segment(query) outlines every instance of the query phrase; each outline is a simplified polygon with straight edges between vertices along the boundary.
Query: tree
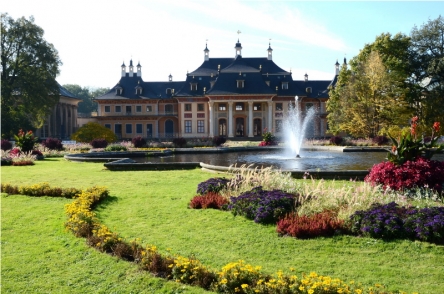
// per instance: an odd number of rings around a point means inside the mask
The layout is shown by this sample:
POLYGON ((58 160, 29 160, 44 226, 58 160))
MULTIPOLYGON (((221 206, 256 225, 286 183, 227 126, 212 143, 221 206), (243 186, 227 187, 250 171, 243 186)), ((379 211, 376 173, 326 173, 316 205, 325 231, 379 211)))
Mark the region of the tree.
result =
POLYGON ((340 73, 336 87, 330 90, 330 98, 327 103, 327 109, 329 112, 327 118, 329 122, 330 129, 335 133, 342 131, 346 132, 355 137, 373 137, 379 134, 381 129, 400 124, 407 121, 409 113, 408 109, 408 105, 405 100, 405 89, 403 83, 399 80, 402 75, 395 70, 388 70, 383 61, 378 51, 372 51, 364 57, 361 54, 357 57, 351 60, 351 68, 343 67, 340 73))
POLYGON ((70 138, 79 142, 83 142, 88 143, 95 139, 105 139, 109 143, 117 141, 117 138, 113 131, 97 123, 93 122, 89 122, 83 126, 78 129, 70 138))
POLYGON ((56 49, 43 38, 44 30, 36 25, 32 16, 28 20, 24 17, 14 20, 7 14, 1 13, 1 111, 2 137, 9 138, 20 129, 40 128, 52 109, 59 100, 59 86, 56 80, 61 62, 56 49))
POLYGON ((65 88, 77 97, 82 99, 78 106, 78 113, 88 113, 92 112, 97 111, 97 103, 92 100, 94 98, 104 94, 109 91, 109 88, 94 88, 82 87, 76 84, 67 84, 62 86, 65 88))
POLYGON ((412 77, 412 82, 416 87, 411 101, 416 107, 416 113, 420 120, 419 125, 424 126, 431 125, 433 122, 438 121, 444 124, 444 109, 443 105, 444 101, 444 18, 441 16, 434 20, 430 20, 419 28, 415 25, 411 32, 412 43, 411 50, 412 55, 411 64, 413 70, 412 77))

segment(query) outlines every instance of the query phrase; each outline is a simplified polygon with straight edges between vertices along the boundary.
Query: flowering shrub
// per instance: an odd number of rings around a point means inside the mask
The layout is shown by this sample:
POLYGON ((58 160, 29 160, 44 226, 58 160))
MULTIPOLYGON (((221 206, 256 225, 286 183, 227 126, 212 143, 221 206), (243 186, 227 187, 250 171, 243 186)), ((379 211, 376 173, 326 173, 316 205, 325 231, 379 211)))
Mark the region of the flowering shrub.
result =
POLYGON ((331 137, 329 141, 330 141, 330 144, 339 146, 340 145, 342 144, 344 140, 343 139, 342 137, 338 136, 335 136, 331 137))
POLYGON ((217 136, 213 137, 213 144, 216 146, 220 146, 226 142, 226 138, 222 136, 217 136))
POLYGON ((268 131, 266 127, 262 135, 262 140, 259 145, 260 146, 270 146, 277 145, 277 143, 275 140, 275 138, 271 131, 268 131))
POLYGON ((378 145, 378 146, 385 145, 389 142, 389 138, 388 138, 385 136, 377 136, 373 138, 372 137, 372 142, 378 145))
POLYGON ((50 150, 63 150, 63 145, 61 141, 59 139, 55 138, 48 138, 45 140, 41 142, 43 143, 41 143, 44 147, 49 149, 50 150))
POLYGON ((322 236, 327 237, 333 236, 337 231, 343 229, 344 221, 336 218, 336 213, 329 211, 323 211, 325 212, 318 213, 311 216, 300 216, 296 213, 290 213, 278 221, 277 226, 277 231, 280 236, 289 236, 302 239, 313 238, 322 236))
POLYGON ((422 138, 417 138, 417 125, 418 117, 416 116, 412 118, 411 123, 410 132, 400 138, 399 142, 389 135, 393 143, 392 149, 389 151, 388 158, 389 161, 397 165, 401 165, 408 161, 414 161, 420 157, 424 157, 430 160, 434 153, 443 149, 443 146, 437 146, 436 142, 439 139, 440 123, 438 122, 433 123, 431 139, 428 142, 422 138))
POLYGON ((218 274, 218 281, 214 287, 216 291, 220 293, 254 293, 253 289, 251 289, 251 292, 249 288, 254 288, 255 285, 265 280, 265 276, 260 272, 261 268, 258 266, 254 267, 248 264, 245 264, 243 260, 239 260, 238 262, 233 262, 226 265, 221 270, 218 274))
POLYGON ((108 152, 117 151, 126 151, 128 150, 127 147, 119 144, 110 144, 112 145, 108 145, 104 150, 105 151, 110 151, 108 152))
POLYGON ((1 150, 6 151, 12 149, 12 144, 9 140, 3 139, 1 139, 1 150))
POLYGON ((231 203, 227 208, 235 215, 242 215, 249 219, 251 219, 258 223, 268 224, 269 223, 275 223, 282 216, 294 210, 295 208, 295 195, 287 193, 280 190, 274 190, 270 191, 264 190, 259 186, 236 197, 231 197, 231 203))
POLYGON ((21 129, 20 128, 18 135, 14 135, 15 140, 15 144, 19 147, 20 147, 21 151, 26 153, 34 149, 34 145, 38 142, 38 138, 34 136, 32 131, 25 132, 21 129))
POLYGON ((201 287, 207 290, 209 290, 211 286, 217 279, 217 275, 206 267, 202 265, 200 261, 193 256, 189 258, 178 256, 174 260, 174 264, 169 265, 172 269, 172 276, 175 281, 181 283, 188 284, 201 287))
POLYGON ((141 148, 145 146, 146 144, 146 140, 140 136, 133 138, 131 141, 134 147, 137 148, 141 148))
POLYGON ((11 149, 11 152, 10 150, 9 154, 12 158, 19 157, 21 155, 21 151, 20 149, 15 147, 16 148, 11 149))
POLYGON ((351 231, 363 235, 378 238, 399 238, 403 237, 403 218, 408 210, 403 207, 399 207, 394 201, 385 205, 375 204, 368 210, 364 211, 356 211, 350 218, 351 231))
POLYGON ((444 244, 444 207, 430 207, 432 208, 414 209, 410 210, 406 213, 404 221, 404 228, 406 232, 407 236, 413 239, 418 239, 422 241, 432 242, 439 244, 444 244))
POLYGON ((106 148, 108 145, 108 143, 106 139, 93 139, 90 143, 90 145, 94 148, 106 148))
POLYGON ((189 205, 190 208, 197 209, 208 209, 206 208, 220 209, 224 208, 229 203, 228 199, 215 192, 208 192, 207 194, 194 196, 189 205))
POLYGON ((182 148, 186 146, 187 142, 185 138, 180 137, 178 138, 174 138, 173 141, 172 141, 175 147, 182 148))
POLYGON ((415 161, 406 161, 401 166, 389 161, 374 165, 364 180, 371 183, 374 185, 381 185, 385 189, 399 190, 426 187, 441 192, 443 188, 444 178, 444 162, 430 160, 420 157, 415 161))
POLYGON ((145 249, 141 251, 141 255, 140 266, 143 270, 146 270, 154 274, 159 277, 166 278, 172 278, 172 269, 174 265, 174 259, 167 256, 163 256, 157 251, 157 247, 152 245, 147 245, 145 249))
POLYGON ((47 196, 58 197, 73 198, 77 195, 81 193, 81 190, 74 188, 66 188, 52 187, 46 182, 41 183, 37 184, 26 186, 28 185, 18 186, 13 186, 7 183, 1 183, 1 192, 12 194, 18 194, 30 196, 47 196))
POLYGON ((211 178, 207 180, 198 184, 197 191, 198 194, 202 195, 206 194, 210 192, 218 193, 219 192, 223 189, 227 187, 227 185, 230 181, 230 180, 223 178, 211 178))

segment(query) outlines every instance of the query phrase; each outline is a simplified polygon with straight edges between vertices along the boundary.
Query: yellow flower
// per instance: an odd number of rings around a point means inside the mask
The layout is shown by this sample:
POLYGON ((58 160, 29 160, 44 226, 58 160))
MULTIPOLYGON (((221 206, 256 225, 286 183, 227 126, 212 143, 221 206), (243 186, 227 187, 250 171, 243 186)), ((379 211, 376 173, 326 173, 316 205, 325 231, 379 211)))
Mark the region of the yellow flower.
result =
POLYGON ((248 284, 243 284, 241 285, 242 289, 248 288, 248 284))

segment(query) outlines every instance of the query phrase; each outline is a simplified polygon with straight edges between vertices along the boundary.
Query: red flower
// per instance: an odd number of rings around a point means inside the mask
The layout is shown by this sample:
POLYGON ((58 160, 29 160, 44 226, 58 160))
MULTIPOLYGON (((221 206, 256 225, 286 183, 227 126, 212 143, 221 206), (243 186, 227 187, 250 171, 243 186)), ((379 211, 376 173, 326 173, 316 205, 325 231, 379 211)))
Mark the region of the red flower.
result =
POLYGON ((416 124, 416 123, 418 120, 418 116, 416 116, 412 118, 412 124, 416 124))
POLYGON ((438 133, 440 130, 440 122, 436 122, 433 124, 433 128, 434 132, 438 133))
POLYGON ((397 149, 397 148, 394 144, 392 147, 392 152, 395 153, 397 149))

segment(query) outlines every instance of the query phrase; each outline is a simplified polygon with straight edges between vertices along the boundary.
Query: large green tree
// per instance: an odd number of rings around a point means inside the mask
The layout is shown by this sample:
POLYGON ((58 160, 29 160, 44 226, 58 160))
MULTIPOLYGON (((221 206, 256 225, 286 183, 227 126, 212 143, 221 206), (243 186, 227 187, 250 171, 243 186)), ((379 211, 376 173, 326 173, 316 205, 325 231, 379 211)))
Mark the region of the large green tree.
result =
POLYGON ((430 20, 419 27, 415 26, 411 31, 411 36, 412 44, 411 49, 412 57, 411 61, 412 73, 412 84, 415 85, 411 102, 415 107, 416 113, 419 117, 420 123, 423 127, 430 126, 435 121, 439 121, 444 125, 444 30, 444 18, 441 16, 434 20, 430 20))
POLYGON ((1 13, 1 109, 2 137, 9 137, 20 129, 28 129, 41 127, 52 108, 59 101, 59 86, 55 78, 59 73, 59 68, 62 63, 54 46, 43 38, 44 30, 35 24, 32 16, 28 19, 23 17, 15 20, 8 15, 1 13))
POLYGON ((96 88, 82 87, 76 84, 67 84, 62 86, 65 88, 77 97, 82 99, 78 106, 78 113, 88 113, 92 112, 97 111, 97 103, 93 101, 93 98, 100 96, 108 92, 110 88, 96 88))

